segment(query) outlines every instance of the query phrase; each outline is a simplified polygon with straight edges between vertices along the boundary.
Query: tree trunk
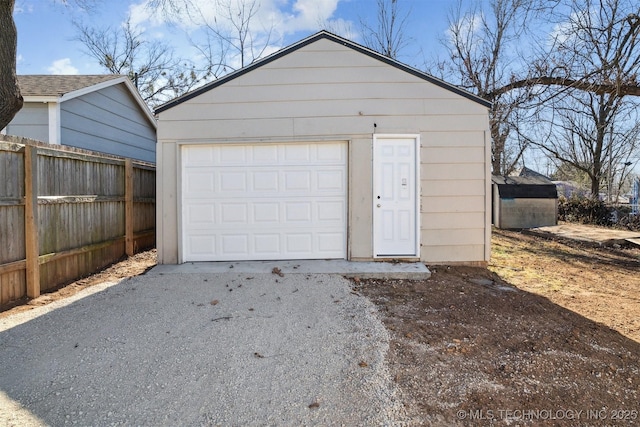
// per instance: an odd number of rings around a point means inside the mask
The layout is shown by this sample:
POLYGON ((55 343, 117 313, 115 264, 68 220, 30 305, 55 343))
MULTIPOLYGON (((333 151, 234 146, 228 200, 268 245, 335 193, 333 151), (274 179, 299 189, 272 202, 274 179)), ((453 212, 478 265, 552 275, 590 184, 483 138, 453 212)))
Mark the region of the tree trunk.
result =
POLYGON ((15 0, 0 0, 0 130, 5 128, 15 115, 22 108, 23 100, 18 85, 16 74, 17 31, 13 17, 13 12, 15 0))
POLYGON ((594 200, 598 200, 599 198, 600 183, 600 179, 595 176, 593 176, 589 179, 591 179, 591 196, 594 200))

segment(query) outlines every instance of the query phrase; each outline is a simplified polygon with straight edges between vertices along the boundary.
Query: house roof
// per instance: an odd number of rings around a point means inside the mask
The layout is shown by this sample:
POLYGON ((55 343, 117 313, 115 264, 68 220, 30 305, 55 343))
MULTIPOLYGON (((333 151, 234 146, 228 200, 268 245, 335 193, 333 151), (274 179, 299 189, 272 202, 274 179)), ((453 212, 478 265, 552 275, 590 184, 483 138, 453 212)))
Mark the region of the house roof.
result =
POLYGON ((18 75, 17 77, 20 90, 26 102, 63 102, 70 99, 111 86, 124 83, 140 108, 148 119, 152 126, 156 127, 157 123, 149 107, 142 98, 140 94, 127 75, 115 74, 107 74, 105 75, 18 75))
POLYGON ((119 79, 125 76, 115 74, 108 75, 18 75, 17 77, 21 92, 23 96, 62 96, 69 93, 115 79, 119 79))
POLYGON ((400 62, 385 56, 368 48, 349 40, 323 30, 300 41, 282 49, 270 55, 203 86, 193 91, 189 92, 162 105, 155 109, 156 114, 160 113, 189 100, 245 74, 319 40, 326 39, 350 48, 378 60, 402 70, 431 83, 448 90, 487 107, 491 106, 490 102, 480 97, 437 78, 400 62))
POLYGON ((540 180, 548 182, 552 182, 550 178, 536 171, 526 167, 523 167, 520 171, 518 175, 518 176, 523 177, 539 178, 540 180))

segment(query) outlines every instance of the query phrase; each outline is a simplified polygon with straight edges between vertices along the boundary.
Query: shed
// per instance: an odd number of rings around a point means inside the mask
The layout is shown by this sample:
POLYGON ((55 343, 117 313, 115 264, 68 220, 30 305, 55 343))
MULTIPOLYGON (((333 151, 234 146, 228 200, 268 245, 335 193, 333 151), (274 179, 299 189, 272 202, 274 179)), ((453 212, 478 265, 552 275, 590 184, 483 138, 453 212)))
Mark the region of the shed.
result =
POLYGON ((437 263, 485 264, 489 261, 491 229, 489 103, 454 86, 324 30, 157 108, 158 125, 157 238, 159 264, 205 261, 309 259, 386 260, 401 259, 437 263))
POLYGON ((492 176, 493 188, 493 223, 497 228, 508 229, 521 229, 557 225, 558 199, 556 184, 542 176, 536 176, 532 174, 524 176, 510 176, 506 177, 492 176))
POLYGON ((155 162, 156 136, 156 121, 151 111, 127 76, 119 75, 18 75, 18 81, 24 100, 24 106, 1 133, 29 138, 53 144, 59 144, 151 162, 155 162))

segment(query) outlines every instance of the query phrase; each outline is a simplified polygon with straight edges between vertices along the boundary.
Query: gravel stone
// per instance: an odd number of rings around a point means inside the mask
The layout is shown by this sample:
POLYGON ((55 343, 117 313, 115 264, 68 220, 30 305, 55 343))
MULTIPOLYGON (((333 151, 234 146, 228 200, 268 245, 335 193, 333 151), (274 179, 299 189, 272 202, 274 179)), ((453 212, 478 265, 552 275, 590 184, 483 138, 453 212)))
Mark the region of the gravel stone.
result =
POLYGON ((371 301, 352 292, 349 281, 337 275, 305 274, 199 274, 146 275, 96 288, 62 304, 46 306, 0 320, 0 425, 157 425, 391 425, 404 422, 405 415, 384 361, 390 339, 371 301))

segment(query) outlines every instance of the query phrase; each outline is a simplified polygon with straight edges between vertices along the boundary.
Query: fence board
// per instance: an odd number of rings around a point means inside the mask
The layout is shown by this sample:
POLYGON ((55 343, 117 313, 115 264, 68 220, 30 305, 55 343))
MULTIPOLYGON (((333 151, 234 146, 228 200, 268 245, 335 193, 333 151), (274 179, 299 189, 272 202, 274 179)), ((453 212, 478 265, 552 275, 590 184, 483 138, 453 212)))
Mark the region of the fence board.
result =
POLYGON ((7 198, 9 199, 22 198, 24 194, 24 181, 23 152, 9 151, 9 149, 17 147, 11 147, 4 144, 0 146, 0 198, 7 198), (7 149, 7 151, 2 151, 3 147, 7 149))
POLYGON ((25 259, 24 232, 24 206, 17 205, 11 206, 0 206, 0 240, 3 244, 0 244, 0 265, 6 263, 15 261, 25 259))
POLYGON ((92 273, 122 258, 125 254, 126 199, 131 200, 132 245, 135 252, 155 246, 155 166, 142 162, 132 161, 131 188, 127 193, 125 174, 125 159, 68 147, 54 146, 20 138, 0 135, 0 246, 0 305, 43 291, 51 290, 92 273), (27 276, 27 250, 25 228, 28 224, 25 220, 30 205, 24 201, 31 197, 33 201, 36 236, 35 265, 40 278, 35 286, 27 276), (32 183, 38 188, 37 199, 28 193, 30 182, 25 176, 25 151, 37 150, 32 183))

